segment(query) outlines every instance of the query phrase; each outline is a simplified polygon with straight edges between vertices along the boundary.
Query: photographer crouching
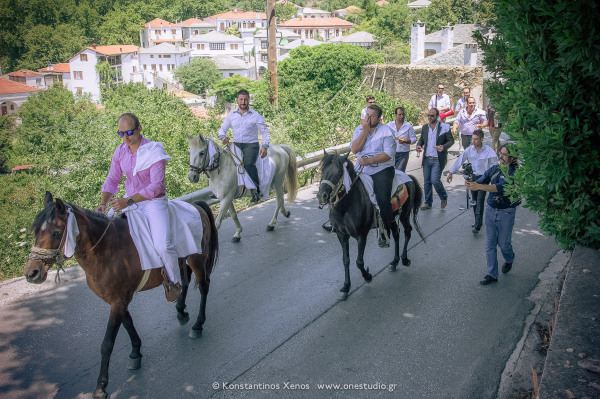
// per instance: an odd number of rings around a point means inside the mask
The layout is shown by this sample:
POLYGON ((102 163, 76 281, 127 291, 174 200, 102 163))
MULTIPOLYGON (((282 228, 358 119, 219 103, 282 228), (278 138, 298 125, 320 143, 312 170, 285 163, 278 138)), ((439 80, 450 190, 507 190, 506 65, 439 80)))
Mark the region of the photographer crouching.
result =
MULTIPOLYGON (((485 171, 498 164, 498 158, 494 150, 490 147, 483 144, 483 140, 484 134, 483 130, 479 129, 473 132, 472 139, 472 145, 466 148, 453 164, 446 179, 449 184, 452 180, 453 174, 457 173, 458 169, 463 165, 463 173, 465 180, 475 181, 481 177, 485 171)), ((486 192, 484 191, 472 191, 472 198, 474 203, 473 207, 475 219, 472 229, 473 234, 478 234, 483 222, 483 216, 486 192)))
MULTIPOLYGON (((498 245, 506 262, 502 265, 502 272, 507 273, 511 270, 515 255, 512 248, 511 239, 517 206, 521 201, 511 202, 509 196, 505 195, 505 186, 510 183, 499 165, 495 165, 490 168, 476 181, 465 181, 467 188, 476 191, 490 192, 487 202, 485 219, 486 233, 486 252, 487 274, 479 284, 488 285, 498 281, 498 270, 497 249, 498 245)), ((500 149, 500 163, 508 168, 508 176, 513 176, 517 166, 517 159, 511 155, 507 146, 503 145, 500 149)))

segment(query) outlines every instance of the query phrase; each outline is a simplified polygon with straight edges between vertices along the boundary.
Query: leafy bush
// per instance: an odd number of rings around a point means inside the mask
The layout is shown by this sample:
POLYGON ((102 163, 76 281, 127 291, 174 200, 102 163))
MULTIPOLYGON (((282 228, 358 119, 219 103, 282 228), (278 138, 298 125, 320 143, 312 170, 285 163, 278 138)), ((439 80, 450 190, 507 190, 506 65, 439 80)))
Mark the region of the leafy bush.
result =
POLYGON ((523 163, 515 176, 515 194, 526 197, 526 206, 539 213, 541 229, 552 235, 566 248, 582 245, 600 249, 600 138, 598 105, 600 101, 600 92, 595 89, 600 83, 600 33, 597 29, 598 4, 580 0, 569 2, 554 0, 541 2, 526 0, 499 0, 495 9, 497 34, 492 41, 479 37, 479 41, 485 52, 484 63, 497 79, 489 91, 491 101, 505 117, 505 130, 516 142, 516 148, 523 163))
POLYGON ((180 66, 176 68, 173 74, 175 79, 181 83, 186 91, 196 94, 202 94, 213 84, 222 78, 222 76, 216 65, 212 60, 199 57, 197 58, 192 58, 189 64, 180 65, 180 66))

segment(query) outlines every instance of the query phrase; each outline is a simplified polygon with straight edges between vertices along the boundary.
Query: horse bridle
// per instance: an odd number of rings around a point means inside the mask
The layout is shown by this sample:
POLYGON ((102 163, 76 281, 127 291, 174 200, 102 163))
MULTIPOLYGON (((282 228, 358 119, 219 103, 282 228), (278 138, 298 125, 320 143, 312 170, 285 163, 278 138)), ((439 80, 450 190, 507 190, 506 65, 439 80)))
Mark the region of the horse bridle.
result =
MULTIPOLYGON (((217 155, 216 155, 210 168, 204 168, 200 167, 190 164, 189 166, 189 170, 193 172, 200 174, 204 173, 208 176, 208 172, 211 172, 219 168, 220 164, 219 165, 220 155, 220 151, 217 150, 217 155)), ((206 153, 204 156, 205 161, 209 155, 208 151, 209 145, 209 141, 208 139, 204 139, 204 140, 206 144, 206 153)))
POLYGON ((58 270, 57 274, 54 281, 60 283, 60 279, 59 274, 61 270, 64 271, 63 266, 64 262, 67 258, 64 254, 64 249, 66 244, 67 228, 67 223, 66 221, 58 248, 54 249, 50 249, 42 248, 33 245, 30 250, 29 259, 40 260, 51 267, 53 263, 56 263, 58 270))
MULTIPOLYGON (((339 196, 340 190, 343 185, 344 168, 342 168, 342 172, 338 180, 337 185, 326 179, 322 179, 319 184, 326 184, 332 188, 332 195, 327 203, 330 207, 332 209, 346 196, 351 188, 359 177, 365 167, 361 166, 358 171, 357 175, 351 183, 349 188, 346 189, 341 197, 339 196)), ((323 205, 319 205, 319 209, 323 209, 323 205)))

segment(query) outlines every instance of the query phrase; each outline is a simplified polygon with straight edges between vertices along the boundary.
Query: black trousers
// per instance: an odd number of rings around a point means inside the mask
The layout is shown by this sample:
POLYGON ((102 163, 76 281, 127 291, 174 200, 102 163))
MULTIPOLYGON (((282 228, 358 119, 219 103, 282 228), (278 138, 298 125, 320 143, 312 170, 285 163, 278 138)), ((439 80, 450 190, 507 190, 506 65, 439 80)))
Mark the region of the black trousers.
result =
POLYGON ((461 144, 463 148, 464 149, 465 149, 471 145, 472 137, 472 135, 461 135, 461 144))
MULTIPOLYGON (((478 230, 480 230, 483 222, 483 216, 485 204, 486 195, 486 191, 480 190, 476 191, 471 191, 470 193, 474 202, 477 204, 473 207, 475 219, 474 227, 478 230)), ((475 181, 482 176, 477 175, 473 175, 473 181, 475 181)))
POLYGON ((393 181, 395 170, 393 166, 391 166, 372 175, 371 176, 373 181, 374 191, 384 226, 386 229, 390 229, 394 225, 394 220, 392 208, 390 200, 393 181))
POLYGON ((255 184, 259 192, 259 182, 258 171, 256 165, 257 160, 259 152, 259 143, 234 143, 242 151, 243 157, 243 164, 245 169, 249 176, 255 184))

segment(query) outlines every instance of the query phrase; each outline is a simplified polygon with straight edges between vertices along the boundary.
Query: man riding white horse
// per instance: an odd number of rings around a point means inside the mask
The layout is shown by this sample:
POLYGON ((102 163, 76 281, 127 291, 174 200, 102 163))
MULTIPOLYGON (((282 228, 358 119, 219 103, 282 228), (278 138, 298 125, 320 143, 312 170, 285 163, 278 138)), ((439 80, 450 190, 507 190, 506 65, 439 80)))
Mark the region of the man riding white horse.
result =
POLYGON ((242 89, 237 94, 237 100, 238 108, 227 115, 219 131, 218 136, 224 146, 230 142, 227 133, 231 126, 233 132, 234 144, 240 149, 243 155, 243 162, 244 168, 253 182, 257 187, 251 190, 252 194, 252 198, 251 202, 258 202, 261 196, 260 193, 258 171, 256 165, 257 158, 260 153, 261 158, 267 157, 267 150, 269 146, 269 134, 264 117, 254 110, 249 107, 249 92, 242 89), (258 137, 259 130, 263 137, 262 146, 259 150, 258 137))

